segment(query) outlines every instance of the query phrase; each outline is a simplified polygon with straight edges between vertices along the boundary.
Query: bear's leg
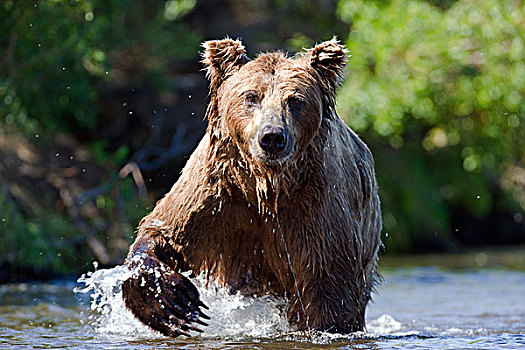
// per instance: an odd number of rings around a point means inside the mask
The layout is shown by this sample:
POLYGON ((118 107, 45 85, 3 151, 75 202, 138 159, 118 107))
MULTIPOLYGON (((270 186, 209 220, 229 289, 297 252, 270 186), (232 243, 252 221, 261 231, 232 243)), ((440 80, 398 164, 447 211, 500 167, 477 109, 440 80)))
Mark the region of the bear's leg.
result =
POLYGON ((290 323, 296 325, 299 330, 317 330, 345 334, 363 330, 365 324, 364 320, 365 312, 365 308, 369 298, 362 296, 358 299, 352 290, 359 290, 354 286, 350 287, 348 282, 345 283, 343 279, 336 281, 329 279, 320 279, 315 282, 309 281, 306 283, 307 287, 303 288, 299 287, 302 292, 300 300, 294 292, 290 299, 290 306, 287 313, 290 323))
POLYGON ((124 282, 122 288, 125 304, 140 321, 167 336, 189 335, 187 331, 202 331, 191 323, 206 325, 201 319, 210 319, 200 310, 207 307, 199 300, 199 294, 195 286, 184 276, 180 274, 183 262, 181 254, 177 252, 158 234, 155 238, 148 234, 140 235, 139 227, 139 237, 132 247, 125 263, 133 272, 133 276, 124 282))

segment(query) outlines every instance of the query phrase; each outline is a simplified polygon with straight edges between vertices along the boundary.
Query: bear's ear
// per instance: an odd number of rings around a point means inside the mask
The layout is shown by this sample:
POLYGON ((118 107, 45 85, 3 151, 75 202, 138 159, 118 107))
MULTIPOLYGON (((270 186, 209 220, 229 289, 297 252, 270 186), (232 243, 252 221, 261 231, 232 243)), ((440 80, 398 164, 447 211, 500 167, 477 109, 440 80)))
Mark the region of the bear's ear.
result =
POLYGON ((343 71, 347 61, 348 50, 334 37, 332 40, 323 42, 317 45, 308 51, 311 66, 313 67, 330 86, 335 91, 342 81, 343 75, 343 71))
POLYGON ((218 88, 220 84, 243 65, 249 61, 248 57, 246 56, 245 49, 241 41, 237 40, 233 40, 229 38, 226 38, 222 40, 216 40, 204 42, 202 45, 204 47, 203 58, 202 62, 205 64, 207 72, 207 76, 210 80, 210 88, 212 91, 218 88))

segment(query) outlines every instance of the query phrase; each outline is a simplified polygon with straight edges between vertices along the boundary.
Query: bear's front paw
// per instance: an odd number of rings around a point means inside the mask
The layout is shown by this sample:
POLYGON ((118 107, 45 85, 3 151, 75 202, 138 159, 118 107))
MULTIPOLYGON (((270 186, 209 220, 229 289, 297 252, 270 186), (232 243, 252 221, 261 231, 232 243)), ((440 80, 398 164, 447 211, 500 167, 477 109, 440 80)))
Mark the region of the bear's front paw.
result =
POLYGON ((167 336, 175 337, 181 335, 189 336, 188 331, 203 332, 191 323, 195 323, 206 326, 202 319, 210 319, 200 310, 207 307, 199 300, 199 294, 196 288, 188 279, 154 257, 144 254, 138 254, 127 264, 133 271, 133 276, 124 282, 122 288, 125 304, 137 318, 147 325, 167 336))

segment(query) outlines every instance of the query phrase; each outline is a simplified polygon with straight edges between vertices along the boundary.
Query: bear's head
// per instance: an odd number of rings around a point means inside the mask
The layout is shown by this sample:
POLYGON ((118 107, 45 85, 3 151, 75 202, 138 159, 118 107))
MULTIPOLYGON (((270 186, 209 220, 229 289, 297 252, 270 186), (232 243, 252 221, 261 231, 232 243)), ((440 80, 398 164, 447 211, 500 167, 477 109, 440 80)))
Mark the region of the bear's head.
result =
POLYGON ((208 114, 211 132, 235 144, 244 157, 268 169, 280 169, 303 152, 317 134, 323 119, 333 117, 335 91, 341 81, 346 59, 346 49, 335 39, 321 43, 295 57, 289 57, 282 52, 264 53, 251 60, 246 55, 244 47, 239 40, 226 39, 205 42, 203 59, 210 82, 211 99, 208 114))

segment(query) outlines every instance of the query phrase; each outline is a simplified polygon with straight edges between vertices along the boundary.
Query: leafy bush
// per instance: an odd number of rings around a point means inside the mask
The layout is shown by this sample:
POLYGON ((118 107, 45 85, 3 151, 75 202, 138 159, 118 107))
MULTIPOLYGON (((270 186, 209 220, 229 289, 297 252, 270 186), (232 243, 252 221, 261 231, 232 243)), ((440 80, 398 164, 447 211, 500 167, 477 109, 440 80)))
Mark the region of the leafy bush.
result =
POLYGON ((161 70, 166 68, 167 60, 194 55, 201 37, 187 29, 178 18, 190 9, 196 2, 180 1, 170 1, 152 6, 150 2, 133 0, 64 0, 34 1, 22 0, 18 1, 6 1, 0 4, 0 90, 0 124, 14 125, 33 132, 38 127, 46 131, 66 131, 81 135, 97 126, 98 89, 101 82, 119 83, 122 73, 133 61, 141 61, 136 66, 144 69, 134 73, 136 80, 145 79, 145 75, 155 75, 158 86, 163 86, 161 70))
POLYGON ((130 84, 129 76, 138 87, 145 81, 151 81, 157 93, 167 88, 168 62, 196 55, 201 38, 182 23, 181 18, 195 5, 196 1, 176 0, 154 3, 144 0, 9 0, 0 2, 0 129, 7 135, 17 135, 15 140, 37 146, 34 151, 35 159, 26 162, 18 156, 22 151, 0 149, 0 268, 15 271, 21 269, 69 272, 85 268, 85 263, 93 258, 93 249, 86 246, 86 235, 68 212, 60 191, 69 185, 73 196, 81 197, 99 191, 98 195, 83 202, 74 197, 83 225, 103 247, 110 263, 121 261, 136 223, 143 214, 145 205, 130 179, 118 180, 117 171, 128 160, 129 148, 123 144, 110 145, 93 132, 103 121, 99 112, 103 87, 130 84), (84 161, 71 157, 68 170, 81 175, 63 175, 65 169, 49 165, 57 160, 48 158, 50 150, 58 147, 56 140, 58 134, 82 140, 86 145, 77 145, 76 141, 66 145, 72 154, 80 149, 86 155, 84 161), (82 177, 81 169, 87 162, 96 169, 101 178, 82 177), (38 169, 32 178, 19 170, 24 167, 38 169), (21 187, 27 199, 23 201, 11 192, 21 187), (67 186, 57 186, 49 178, 61 177, 67 186))
POLYGON ((491 211, 521 210, 525 208, 524 183, 506 181, 509 169, 522 168, 525 163, 525 38, 525 5, 519 1, 459 1, 442 9, 423 1, 366 1, 340 0, 338 10, 341 19, 352 26, 347 45, 353 56, 349 65, 349 75, 339 94, 339 110, 350 125, 364 136, 374 148, 383 203, 385 231, 390 233, 385 242, 393 252, 413 247, 417 240, 428 242, 437 236, 449 239, 453 230, 450 213, 457 207, 473 217, 487 216, 491 211), (504 200, 499 199, 502 190, 504 200))

